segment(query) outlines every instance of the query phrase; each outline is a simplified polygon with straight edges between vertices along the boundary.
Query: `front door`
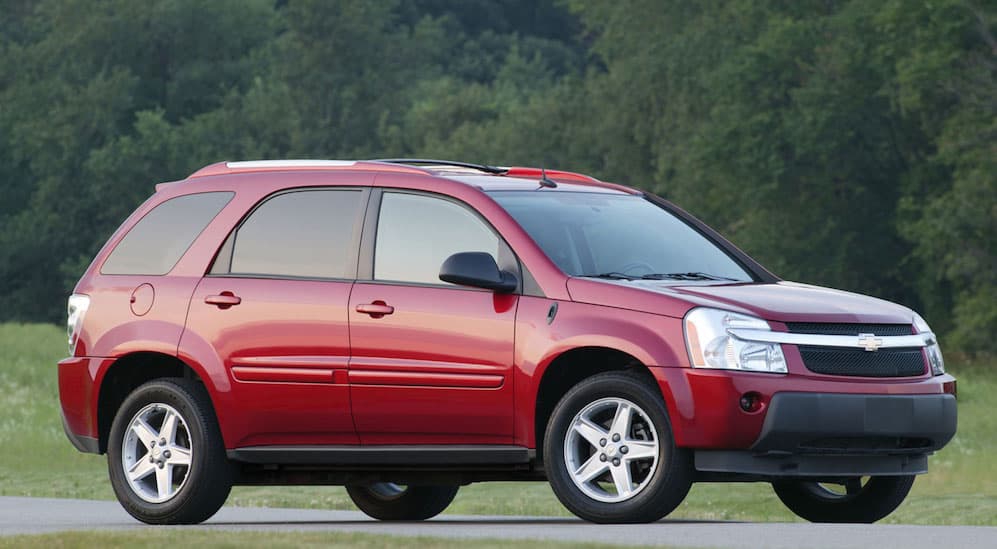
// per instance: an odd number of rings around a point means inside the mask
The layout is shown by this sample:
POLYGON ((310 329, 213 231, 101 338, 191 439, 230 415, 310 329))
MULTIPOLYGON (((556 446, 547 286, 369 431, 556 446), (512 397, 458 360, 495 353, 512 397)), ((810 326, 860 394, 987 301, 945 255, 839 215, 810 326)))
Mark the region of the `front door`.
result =
POLYGON ((372 262, 372 279, 355 283, 349 305, 352 352, 349 373, 354 420, 362 444, 511 444, 513 436, 513 363, 514 323, 518 296, 451 285, 438 280, 440 266, 450 254, 476 250, 491 253, 502 267, 518 270, 514 257, 492 228, 467 206, 439 196, 386 190, 381 197, 372 262))
POLYGON ((226 431, 236 438, 225 441, 231 446, 314 444, 354 444, 358 442, 351 418, 347 374, 349 352, 348 301, 356 270, 356 248, 368 191, 354 188, 322 188, 287 191, 268 197, 236 228, 222 247, 208 277, 204 277, 193 294, 182 348, 197 345, 196 337, 212 346, 229 375, 234 413, 226 421, 226 431))

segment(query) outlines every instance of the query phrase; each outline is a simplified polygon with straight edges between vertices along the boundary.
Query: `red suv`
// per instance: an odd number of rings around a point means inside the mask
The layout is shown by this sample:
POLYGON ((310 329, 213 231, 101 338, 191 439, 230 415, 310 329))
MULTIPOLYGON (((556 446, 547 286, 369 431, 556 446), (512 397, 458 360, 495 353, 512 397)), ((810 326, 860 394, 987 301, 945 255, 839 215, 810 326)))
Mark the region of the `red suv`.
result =
POLYGON ((369 161, 258 161, 211 164, 179 182, 161 184, 106 243, 68 299, 69 358, 59 362, 59 387, 66 434, 79 451, 107 454, 113 491, 129 514, 146 523, 198 523, 215 514, 234 485, 344 485, 359 509, 381 520, 420 520, 445 510, 462 484, 491 480, 548 480, 560 501, 580 518, 603 523, 656 521, 679 506, 693 482, 767 481, 790 510, 810 521, 873 522, 900 505, 931 455, 956 433, 956 382, 945 371, 936 338, 924 320, 909 308, 866 296, 780 280, 707 226, 660 197, 571 172, 405 159, 369 161))

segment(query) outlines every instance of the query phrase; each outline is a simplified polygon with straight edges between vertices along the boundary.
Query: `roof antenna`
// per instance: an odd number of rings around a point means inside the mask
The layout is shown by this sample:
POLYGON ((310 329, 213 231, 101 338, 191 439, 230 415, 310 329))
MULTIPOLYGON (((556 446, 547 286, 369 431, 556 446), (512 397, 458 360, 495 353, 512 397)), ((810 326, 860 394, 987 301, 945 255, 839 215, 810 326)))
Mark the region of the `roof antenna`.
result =
POLYGON ((539 182, 542 187, 551 188, 557 188, 557 183, 547 177, 546 173, 545 168, 541 167, 541 177, 539 182))

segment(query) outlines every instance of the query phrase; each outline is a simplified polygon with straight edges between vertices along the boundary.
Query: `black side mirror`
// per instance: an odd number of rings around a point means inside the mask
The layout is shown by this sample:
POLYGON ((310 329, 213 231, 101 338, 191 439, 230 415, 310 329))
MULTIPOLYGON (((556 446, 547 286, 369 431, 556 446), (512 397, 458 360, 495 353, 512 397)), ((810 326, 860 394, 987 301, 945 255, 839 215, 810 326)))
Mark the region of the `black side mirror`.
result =
POLYGON ((452 255, 445 260, 441 267, 439 278, 444 281, 455 284, 483 288, 502 293, 514 292, 518 286, 518 281, 513 274, 499 270, 496 260, 489 254, 484 252, 461 252, 452 255))

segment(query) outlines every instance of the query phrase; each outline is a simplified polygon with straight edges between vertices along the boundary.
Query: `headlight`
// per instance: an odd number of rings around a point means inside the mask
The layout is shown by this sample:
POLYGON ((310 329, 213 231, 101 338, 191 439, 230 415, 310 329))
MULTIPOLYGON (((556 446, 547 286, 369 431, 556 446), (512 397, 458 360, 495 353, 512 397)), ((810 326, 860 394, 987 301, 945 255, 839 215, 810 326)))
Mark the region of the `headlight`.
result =
POLYGON ((74 356, 79 335, 82 328, 83 319, 90 303, 90 297, 80 294, 73 294, 68 298, 67 313, 67 331, 69 350, 69 355, 74 356))
POLYGON ((706 308, 695 308, 685 316, 684 323, 687 346, 692 367, 739 370, 758 372, 787 373, 786 361, 779 343, 765 343, 742 340, 730 334, 729 329, 744 328, 771 331, 767 322, 759 318, 722 310, 706 308))
POLYGON ((926 351, 933 375, 941 375, 945 373, 944 362, 940 348, 936 338, 930 327, 926 322, 919 314, 915 313, 913 320, 914 325, 918 333, 927 335, 926 340, 929 344, 926 348, 926 351))

